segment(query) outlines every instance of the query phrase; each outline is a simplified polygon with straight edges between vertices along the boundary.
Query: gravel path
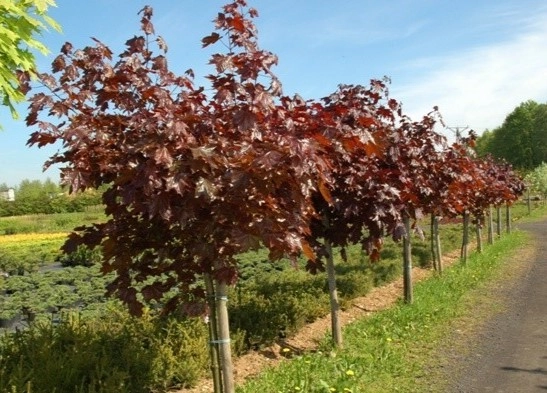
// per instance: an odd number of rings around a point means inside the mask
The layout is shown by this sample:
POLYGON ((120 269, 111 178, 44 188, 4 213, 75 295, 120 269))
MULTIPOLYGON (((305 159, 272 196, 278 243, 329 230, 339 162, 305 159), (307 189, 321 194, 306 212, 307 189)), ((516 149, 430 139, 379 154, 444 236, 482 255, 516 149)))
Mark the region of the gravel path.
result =
POLYGON ((499 289, 499 295, 505 298, 506 309, 487 322, 468 349, 465 359, 459 359, 460 377, 451 391, 455 393, 481 393, 485 392, 508 393, 547 392, 547 221, 540 222, 519 224, 518 228, 529 232, 535 237, 536 252, 521 257, 527 260, 523 273, 512 285, 499 289))

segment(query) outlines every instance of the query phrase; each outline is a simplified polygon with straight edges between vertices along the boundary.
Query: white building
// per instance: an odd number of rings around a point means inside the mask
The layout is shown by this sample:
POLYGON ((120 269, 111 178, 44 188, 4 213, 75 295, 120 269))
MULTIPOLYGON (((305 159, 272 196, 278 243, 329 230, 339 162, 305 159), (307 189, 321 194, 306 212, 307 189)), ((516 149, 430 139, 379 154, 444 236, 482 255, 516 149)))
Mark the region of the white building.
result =
POLYGON ((10 188, 6 191, 0 191, 0 199, 6 200, 9 201, 15 201, 15 190, 12 188, 10 188))

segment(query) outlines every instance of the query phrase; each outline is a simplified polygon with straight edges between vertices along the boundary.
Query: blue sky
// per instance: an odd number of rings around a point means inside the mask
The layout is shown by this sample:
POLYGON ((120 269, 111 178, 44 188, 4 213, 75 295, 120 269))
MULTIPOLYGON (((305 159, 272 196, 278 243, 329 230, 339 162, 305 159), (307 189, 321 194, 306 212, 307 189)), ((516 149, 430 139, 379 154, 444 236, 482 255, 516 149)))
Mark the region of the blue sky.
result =
MULTIPOLYGON (((367 85, 371 78, 391 77, 391 96, 402 102, 405 113, 417 119, 438 105, 448 127, 467 126, 479 132, 500 126, 508 113, 525 100, 547 103, 547 3, 542 0, 459 0, 393 0, 389 1, 355 0, 248 0, 249 5, 257 9, 260 15, 257 21, 260 46, 279 55, 279 64, 274 70, 282 82, 285 94, 297 93, 306 98, 320 98, 333 92, 339 83, 367 85)), ((48 57, 38 56, 39 71, 46 71, 64 42, 69 41, 77 48, 93 44, 90 37, 97 37, 118 54, 126 40, 139 32, 139 18, 136 13, 146 4, 153 6, 155 31, 167 41, 170 68, 178 72, 193 68, 198 84, 211 69, 207 64, 211 51, 201 49, 201 38, 213 31, 212 20, 226 0, 57 0, 57 7, 49 13, 63 26, 63 33, 48 32, 41 38, 52 52, 48 57)), ((0 133, 0 182, 16 187, 22 179, 59 181, 59 171, 54 168, 42 173, 42 165, 56 149, 29 147, 25 145, 31 130, 26 128, 23 121, 12 121, 7 109, 0 108, 0 122, 4 128, 0 133)), ((21 114, 24 119, 26 105, 21 105, 21 114)), ((440 129, 449 136, 452 132, 440 129)))

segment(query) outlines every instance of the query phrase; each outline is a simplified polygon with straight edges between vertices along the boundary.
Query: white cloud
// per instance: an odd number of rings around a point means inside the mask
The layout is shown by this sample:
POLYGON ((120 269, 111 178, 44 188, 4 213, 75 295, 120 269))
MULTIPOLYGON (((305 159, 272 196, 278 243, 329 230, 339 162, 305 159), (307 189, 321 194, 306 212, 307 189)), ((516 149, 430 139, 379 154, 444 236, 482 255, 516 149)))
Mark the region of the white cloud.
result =
POLYGON ((495 43, 449 54, 443 53, 443 57, 423 58, 405 65, 415 74, 411 78, 411 83, 401 84, 394 80, 393 95, 402 101, 407 113, 416 118, 428 112, 434 105, 438 105, 448 126, 468 126, 479 132, 500 126, 507 115, 520 103, 531 99, 540 102, 547 102, 547 13, 541 13, 532 19, 525 20, 525 28, 520 27, 518 33, 508 38, 504 35, 505 41, 495 43))

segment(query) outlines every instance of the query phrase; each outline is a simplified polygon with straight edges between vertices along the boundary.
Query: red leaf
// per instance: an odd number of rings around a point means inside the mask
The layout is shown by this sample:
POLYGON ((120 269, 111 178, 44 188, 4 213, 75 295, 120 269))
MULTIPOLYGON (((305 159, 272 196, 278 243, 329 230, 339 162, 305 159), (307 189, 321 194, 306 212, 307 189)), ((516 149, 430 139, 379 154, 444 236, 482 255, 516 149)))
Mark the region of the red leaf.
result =
POLYGON ((31 135, 31 136, 27 142, 27 145, 31 146, 32 145, 37 144, 39 148, 49 144, 55 143, 57 140, 57 138, 49 134, 45 133, 40 133, 36 132, 32 134, 31 135))
POLYGON ((317 274, 320 272, 324 272, 325 268, 322 262, 322 261, 317 260, 317 261, 312 260, 308 260, 306 264, 306 271, 307 271, 312 274, 317 274))
POLYGON ((372 250, 372 251, 369 256, 371 261, 374 262, 378 262, 380 259, 380 252, 376 249, 372 250))
POLYGON ((167 61, 165 57, 160 55, 160 56, 155 57, 152 61, 152 68, 153 70, 164 71, 162 72, 167 71, 167 61))
POLYGON ((16 72, 16 76, 18 80, 19 85, 19 89, 22 93, 26 95, 31 89, 30 84, 30 75, 29 73, 25 71, 17 70, 16 72))
POLYGON ((246 109, 242 109, 236 113, 233 118, 234 122, 240 130, 245 131, 251 129, 255 126, 257 119, 257 115, 246 109))
POLYGON ((331 194, 329 190, 322 179, 320 179, 318 184, 319 190, 324 199, 330 204, 332 205, 334 201, 331 194))
POLYGON ((207 304, 203 302, 184 302, 180 307, 182 314, 191 317, 197 317, 204 316, 208 314, 208 311, 207 304))
POLYGON ((316 134, 312 137, 321 145, 324 146, 330 146, 331 144, 331 143, 330 139, 321 134, 316 134))
POLYGON ((380 156, 382 151, 381 152, 381 147, 377 144, 373 142, 369 143, 364 144, 364 148, 368 156, 380 156))
POLYGON ((228 20, 229 25, 237 31, 240 32, 244 32, 245 30, 245 26, 243 18, 240 16, 236 16, 230 20, 228 20))
POLYGON ((160 36, 158 36, 156 40, 160 49, 165 53, 167 53, 168 49, 168 47, 164 39, 160 36))
POLYGON ((376 121, 373 117, 369 116, 362 116, 358 118, 358 124, 362 126, 368 128, 372 126, 376 125, 376 121))
POLYGON ((253 8, 251 8, 247 11, 249 12, 249 16, 252 18, 258 17, 259 15, 257 10, 253 8))
POLYGON ((149 19, 153 16, 153 8, 149 6, 144 6, 138 13, 138 14, 143 13, 143 17, 149 19))
POLYGON ((210 35, 203 38, 202 41, 202 46, 203 48, 215 43, 220 39, 220 35, 217 33, 215 32, 210 35))
POLYGON ((65 68, 66 64, 65 60, 64 55, 58 55, 54 60, 52 63, 52 72, 56 73, 56 72, 60 71, 65 68))
POLYGON ((154 34, 154 27, 150 20, 145 18, 142 18, 141 21, 141 27, 145 34, 149 35, 154 34))
POLYGON ((154 158, 156 162, 160 165, 164 165, 168 166, 172 165, 173 161, 173 157, 171 155, 169 150, 164 146, 160 146, 156 151, 154 155, 154 158))
POLYGON ((125 45, 127 46, 130 53, 140 52, 143 51, 146 43, 145 39, 141 36, 137 37, 138 36, 134 36, 134 37, 126 41, 125 45))
POLYGON ((317 258, 313 250, 310 246, 306 241, 302 241, 301 244, 302 251, 307 258, 312 261, 315 261, 317 258))
POLYGON ((347 137, 342 140, 342 143, 344 147, 348 152, 352 152, 359 148, 363 145, 358 136, 352 136, 351 137, 347 137))
POLYGON ((73 48, 72 44, 68 42, 64 42, 66 43, 62 46, 61 51, 64 55, 67 55, 71 53, 73 48))

